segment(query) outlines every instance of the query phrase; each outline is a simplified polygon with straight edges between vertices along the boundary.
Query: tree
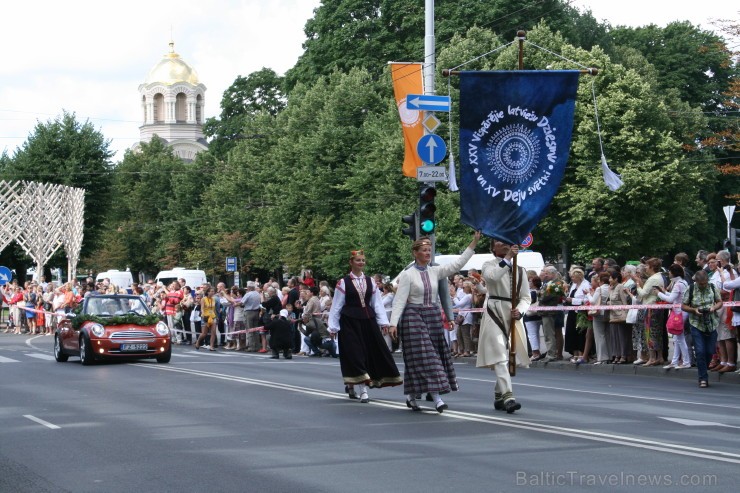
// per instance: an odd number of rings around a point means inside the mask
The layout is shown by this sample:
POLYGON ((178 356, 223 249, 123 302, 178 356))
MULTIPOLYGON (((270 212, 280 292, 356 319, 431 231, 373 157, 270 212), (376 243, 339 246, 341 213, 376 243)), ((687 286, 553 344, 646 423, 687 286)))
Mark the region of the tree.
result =
MULTIPOLYGON (((601 254, 623 259, 648 254, 661 256, 672 248, 690 243, 711 231, 707 225, 706 192, 714 181, 713 169, 706 160, 687 159, 680 142, 673 136, 687 122, 677 123, 668 110, 682 104, 675 96, 663 91, 647 70, 645 75, 611 62, 602 49, 596 47, 588 51, 572 46, 560 35, 552 32, 543 22, 528 32, 527 39, 540 46, 587 66, 600 67, 599 75, 593 78, 582 78, 578 92, 569 167, 548 215, 536 228, 537 248, 552 258, 560 253, 564 243, 580 261, 601 254), (600 154, 591 89, 593 82, 598 99, 601 127, 607 156, 613 169, 621 175, 626 185, 616 193, 607 190, 600 169, 600 154), (681 217, 680 221, 669 221, 669 217, 681 217)), ((524 62, 526 69, 561 69, 574 67, 545 52, 525 45, 524 62)), ((509 70, 517 66, 518 49, 513 46, 478 62, 475 68, 509 70)), ((459 37, 439 56, 449 66, 474 56, 469 50, 478 43, 468 43, 466 37, 459 37)), ((485 30, 471 29, 469 35, 478 41, 484 36, 485 30)), ((695 113, 701 124, 706 128, 706 119, 695 113)))
MULTIPOLYGON (((731 55, 723 38, 712 32, 695 27, 688 21, 675 21, 662 28, 652 24, 644 27, 633 28, 621 26, 611 31, 613 44, 622 48, 631 47, 643 54, 648 62, 655 67, 660 89, 665 90, 676 90, 681 100, 707 111, 717 110, 723 100, 722 94, 726 92, 731 78, 736 69, 731 60, 731 55)), ((620 57, 616 56, 615 61, 621 63, 620 57)), ((619 49, 614 52, 619 55, 619 49)))
POLYGON ((220 159, 224 159, 229 150, 233 148, 239 139, 257 137, 253 135, 244 135, 243 128, 246 121, 262 111, 274 116, 285 107, 285 98, 282 90, 283 80, 272 70, 266 67, 260 70, 252 73, 246 77, 238 76, 229 88, 225 91, 221 101, 221 113, 219 118, 209 118, 204 125, 204 133, 207 137, 212 139, 209 144, 209 149, 212 154, 220 159))
MULTIPOLYGON (((740 106, 740 77, 737 72, 740 52, 736 50, 732 53, 735 71, 723 96, 721 109, 714 118, 714 124, 715 132, 701 141, 699 148, 708 149, 716 153, 719 161, 717 168, 721 174, 719 195, 723 198, 722 203, 716 205, 726 205, 727 200, 733 201, 740 206, 740 153, 740 120, 737 116, 740 106)), ((730 40, 736 40, 740 38, 740 23, 731 21, 720 22, 720 31, 730 40)))
POLYGON ((116 177, 112 192, 116 200, 110 201, 111 207, 108 206, 107 231, 110 236, 110 247, 120 248, 119 243, 125 245, 129 266, 132 271, 152 272, 158 270, 160 264, 159 259, 166 256, 162 246, 163 232, 181 227, 179 223, 163 223, 169 199, 173 196, 172 176, 184 172, 186 164, 176 156, 163 140, 155 136, 149 143, 142 143, 139 150, 126 152, 122 161, 116 169, 116 177))
MULTIPOLYGON (((307 39, 304 43, 304 52, 295 66, 286 73, 286 88, 291 89, 299 82, 310 83, 337 70, 347 73, 351 68, 365 68, 375 79, 385 72, 387 61, 402 60, 424 60, 424 3, 416 0, 324 0, 304 28, 307 39)), ((505 39, 513 39, 519 29, 529 29, 545 18, 552 27, 560 30, 575 43, 585 43, 589 49, 595 43, 607 39, 605 27, 594 20, 590 12, 582 14, 562 0, 497 0, 485 2, 477 0, 437 0, 435 7, 435 31, 438 49, 445 47, 455 34, 463 34, 473 25, 485 27, 498 33, 505 39)))
POLYGON ((110 159, 113 154, 109 149, 110 142, 89 122, 82 123, 78 122, 74 113, 65 112, 61 116, 43 123, 39 122, 27 139, 10 160, 3 158, 4 163, 0 167, 0 179, 11 180, 25 180, 59 184, 85 189, 85 224, 82 256, 92 253, 99 245, 105 213, 111 206, 110 194, 112 179, 112 166, 110 159))
MULTIPOLYGON (((241 232, 250 245, 244 252, 244 263, 275 271, 285 265, 294 273, 304 267, 311 267, 321 274, 346 272, 346 249, 356 249, 367 239, 369 228, 356 222, 359 213, 387 208, 396 211, 396 203, 410 209, 415 199, 412 181, 403 179, 401 173, 403 150, 398 113, 391 99, 380 99, 381 86, 364 70, 353 70, 348 74, 335 73, 309 86, 301 84, 291 93, 287 107, 275 117, 262 114, 246 123, 245 131, 261 134, 263 138, 242 140, 216 168, 214 181, 204 193, 203 213, 207 216, 213 239, 204 240, 204 245, 229 232, 241 232), (351 232, 340 238, 334 234, 343 224, 351 232), (339 264, 332 263, 329 258, 340 259, 339 264)), ((373 212, 367 217, 373 221, 373 231, 383 231, 378 241, 396 265, 402 264, 395 253, 403 238, 399 231, 399 218, 373 212)))

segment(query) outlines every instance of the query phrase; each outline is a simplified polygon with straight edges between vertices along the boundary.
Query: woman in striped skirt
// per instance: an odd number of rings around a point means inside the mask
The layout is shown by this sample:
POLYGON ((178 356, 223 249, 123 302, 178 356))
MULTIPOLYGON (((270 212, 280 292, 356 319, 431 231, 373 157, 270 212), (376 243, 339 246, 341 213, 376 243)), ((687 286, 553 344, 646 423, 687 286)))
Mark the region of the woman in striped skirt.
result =
POLYGON ((432 249, 430 239, 425 237, 417 240, 412 246, 415 263, 400 275, 396 295, 394 299, 389 331, 392 336, 398 331, 401 341, 405 366, 404 381, 404 390, 408 407, 415 411, 421 410, 414 399, 417 394, 429 392, 433 399, 436 410, 441 413, 448 407, 439 396, 458 388, 450 350, 445 340, 438 295, 448 296, 446 292, 438 293, 438 281, 459 271, 472 256, 480 236, 480 232, 476 232, 470 244, 463 254, 453 263, 443 266, 430 266, 432 249))

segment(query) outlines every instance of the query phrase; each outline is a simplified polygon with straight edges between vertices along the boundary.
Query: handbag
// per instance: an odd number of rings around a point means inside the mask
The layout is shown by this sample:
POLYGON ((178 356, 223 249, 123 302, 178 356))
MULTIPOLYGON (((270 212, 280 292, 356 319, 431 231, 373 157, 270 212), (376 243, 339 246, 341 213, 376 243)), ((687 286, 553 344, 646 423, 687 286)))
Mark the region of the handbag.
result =
POLYGON ((682 313, 678 312, 672 311, 669 316, 666 324, 667 332, 674 335, 678 335, 683 334, 684 330, 684 322, 682 313))
MULTIPOLYGON (((598 317, 603 318, 604 314, 604 310, 602 309, 590 309, 587 314, 593 317, 598 317)), ((596 303, 591 305, 592 306, 596 307, 603 304, 603 294, 600 292, 596 303)), ((601 292, 601 288, 597 288, 600 290, 601 292)))
POLYGON ((465 316, 461 314, 455 318, 455 324, 459 326, 462 326, 464 323, 465 316))

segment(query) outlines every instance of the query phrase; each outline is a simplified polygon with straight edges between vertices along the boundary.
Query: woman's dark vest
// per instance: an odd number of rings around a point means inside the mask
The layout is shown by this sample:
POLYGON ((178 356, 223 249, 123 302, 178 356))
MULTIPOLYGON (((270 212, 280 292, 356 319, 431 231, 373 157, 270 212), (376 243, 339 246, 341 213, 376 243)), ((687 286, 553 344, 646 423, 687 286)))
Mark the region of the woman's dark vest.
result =
POLYGON ((361 319, 375 319, 376 314, 373 307, 370 302, 373 291, 373 287, 372 280, 369 276, 365 275, 365 282, 367 287, 364 299, 364 308, 361 302, 360 295, 349 275, 344 278, 345 294, 345 303, 341 311, 341 315, 344 315, 350 318, 361 319))

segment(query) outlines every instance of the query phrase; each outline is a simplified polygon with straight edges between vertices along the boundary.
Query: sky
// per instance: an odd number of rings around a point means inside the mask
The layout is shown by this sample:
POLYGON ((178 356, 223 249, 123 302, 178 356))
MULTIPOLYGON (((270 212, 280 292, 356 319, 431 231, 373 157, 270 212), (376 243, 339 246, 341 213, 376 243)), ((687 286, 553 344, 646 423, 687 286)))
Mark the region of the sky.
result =
MULTIPOLYGON (((167 52, 170 39, 175 42, 175 51, 198 72, 200 80, 207 86, 205 117, 218 116, 221 97, 238 75, 245 76, 266 66, 281 74, 293 66, 302 52, 304 26, 322 0, 202 0, 105 2, 85 0, 27 0, 23 2, 5 2, 2 9, 3 26, 0 30, 0 44, 3 56, 0 65, 0 151, 12 155, 32 133, 36 124, 54 119, 66 111, 75 113, 79 122, 89 121, 110 140, 115 162, 123 158, 123 151, 138 141, 142 116, 138 89, 150 70, 167 52)), ((739 19, 737 2, 729 0, 675 0, 669 3, 647 0, 572 0, 579 9, 590 8, 596 19, 609 21, 613 25, 637 26, 652 23, 663 25, 675 20, 687 20, 706 29, 712 29, 711 18, 739 19)))

